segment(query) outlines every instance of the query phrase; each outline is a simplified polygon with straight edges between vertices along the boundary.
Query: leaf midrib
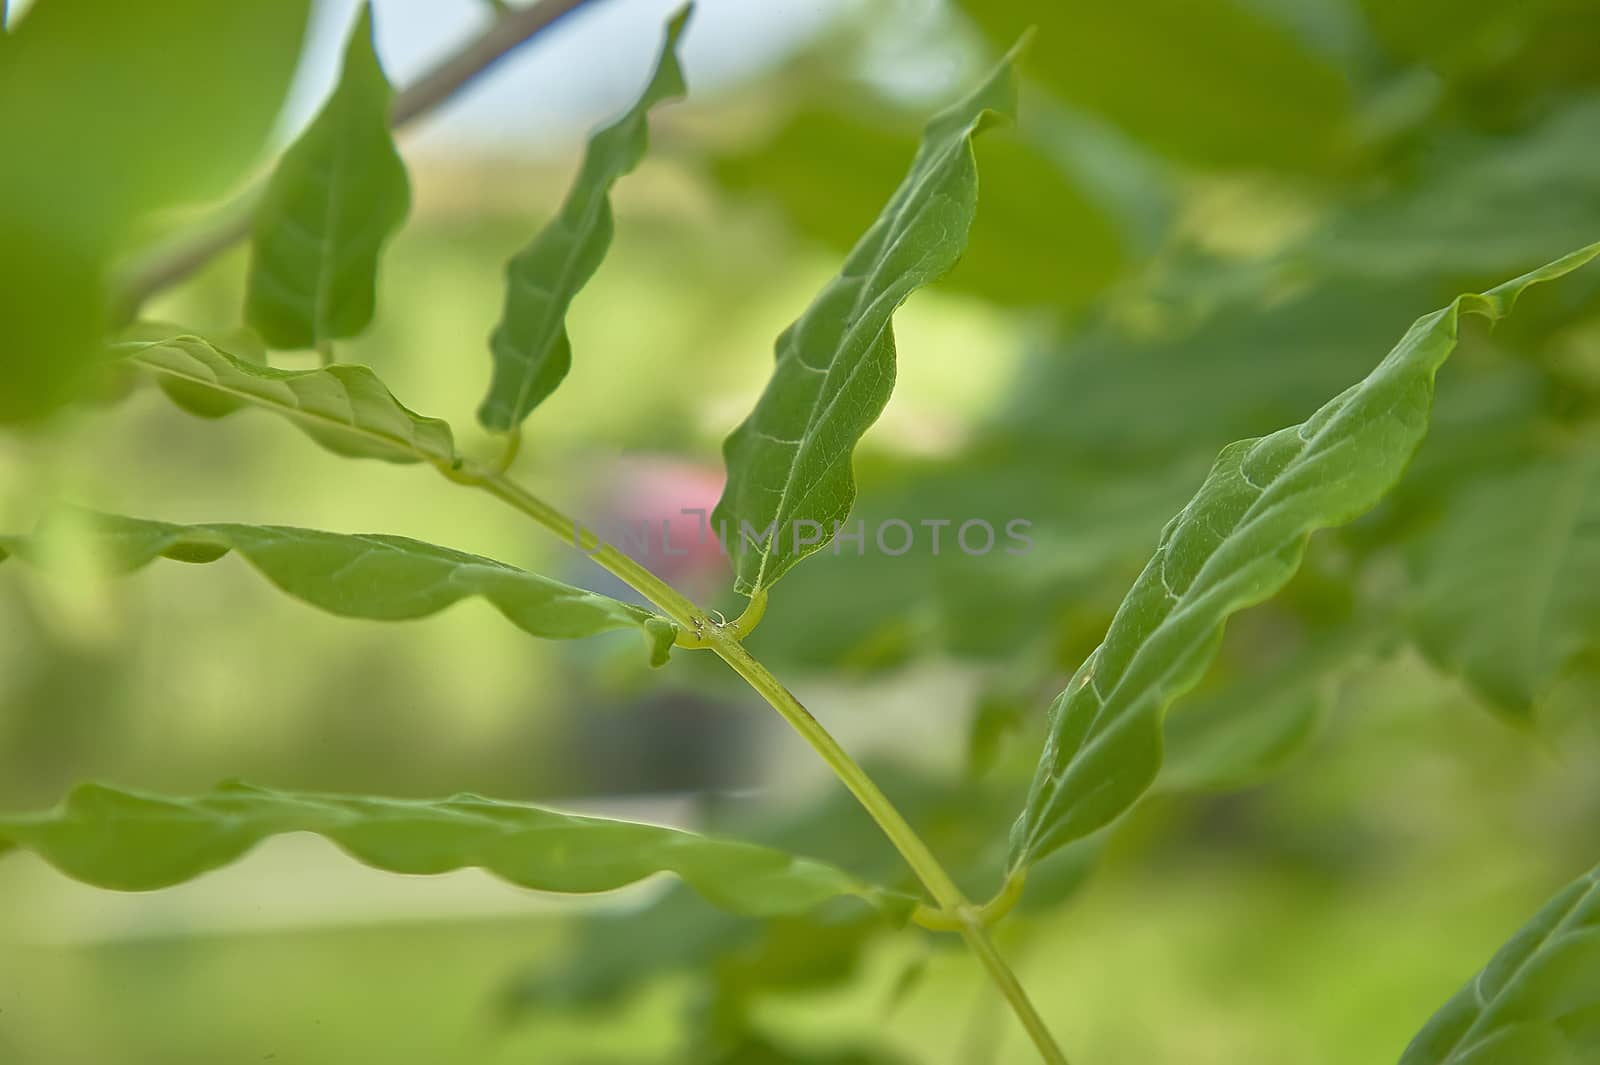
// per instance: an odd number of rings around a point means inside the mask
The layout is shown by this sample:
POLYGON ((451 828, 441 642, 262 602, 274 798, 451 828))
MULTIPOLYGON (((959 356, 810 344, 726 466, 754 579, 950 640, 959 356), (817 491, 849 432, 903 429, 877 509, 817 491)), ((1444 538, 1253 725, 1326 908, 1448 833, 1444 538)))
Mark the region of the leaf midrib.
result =
MULTIPOLYGON (((270 408, 300 419, 385 445, 397 452, 414 456, 424 462, 453 462, 456 458, 455 452, 438 456, 398 438, 387 436, 366 428, 355 422, 342 422, 299 406, 279 403, 255 393, 230 386, 213 377, 204 377, 146 361, 141 355, 144 351, 165 346, 171 341, 161 341, 144 345, 130 359, 149 371, 177 378, 230 396, 257 406, 270 408)), ((347 399, 350 391, 345 387, 347 399)))
MULTIPOLYGON (((1149 645, 1151 639, 1171 622, 1172 618, 1182 610, 1207 567, 1227 543, 1247 533, 1251 524, 1260 520, 1265 510, 1258 510, 1261 501, 1276 484, 1307 461, 1305 455, 1316 451, 1319 441, 1341 424, 1341 416, 1349 407, 1349 401, 1361 392, 1360 387, 1308 438, 1300 434, 1318 412, 1293 428, 1302 443, 1296 454, 1258 489, 1245 473, 1245 463, 1251 450, 1272 435, 1257 438, 1240 458, 1237 473, 1247 486, 1255 490, 1257 494, 1235 524, 1208 554, 1180 599, 1169 600, 1170 606, 1124 666, 1108 696, 1102 696, 1098 684, 1093 685, 1092 692, 1099 706, 1085 731, 1086 741, 1074 751, 1061 771, 1050 773, 1049 798, 1041 804, 1041 811, 1050 811, 1059 796, 1062 777, 1072 764, 1092 754, 1111 736, 1120 734, 1119 727, 1133 718, 1126 713, 1114 719, 1101 731, 1094 731, 1111 702, 1117 697, 1139 657, 1149 645)), ((1447 314, 1446 335, 1454 345, 1460 309, 1453 303, 1447 314)), ((1047 819, 1041 815, 1035 819, 1028 835, 1028 848, 1032 848, 1041 836, 1047 819)), ((1157 690, 1181 660, 1181 655, 1165 668, 1145 690, 1157 690)), ((1390 415, 1402 395, 1396 394, 1394 402, 1372 412, 1370 417, 1373 421, 1390 415)), ((1150 564, 1162 568, 1168 555, 1168 545, 1164 543, 1150 564)), ((1312 529, 1297 534, 1302 543, 1316 530, 1312 529)), ((1137 701, 1137 693, 1128 705, 1137 701)), ((1214 588, 1217 582, 1211 581, 1209 587, 1214 588)), ((1219 624, 1226 625, 1226 615, 1219 624)))
MULTIPOLYGON (((799 444, 794 449, 774 513, 781 529, 789 496, 801 458, 815 439, 815 428, 820 419, 825 419, 855 379, 876 339, 870 338, 861 358, 849 371, 826 405, 822 406, 822 398, 838 362, 840 351, 846 348, 867 317, 861 306, 861 296, 870 291, 892 253, 908 236, 910 227, 926 210, 933 198, 920 195, 954 152, 959 151, 972 135, 980 119, 976 117, 962 127, 960 133, 918 178, 897 210, 887 230, 891 233, 905 219, 908 208, 915 202, 915 210, 905 228, 874 256, 873 268, 865 278, 851 309, 854 319, 836 346, 805 422, 799 444)), ((754 583, 756 589, 764 588, 773 545, 770 541, 760 548, 761 560, 754 583)), ((892 329, 893 307, 878 334, 892 329)), ((789 354, 798 361, 801 355, 796 331, 796 347, 789 354)), ((815 482, 794 504, 806 500, 816 486, 815 482)))
MULTIPOLYGON (((574 227, 575 240, 569 244, 557 274, 557 289, 549 293, 562 302, 561 313, 547 315, 536 346, 522 362, 523 370, 516 394, 516 400, 509 412, 514 420, 526 403, 537 374, 536 361, 542 352, 547 356, 560 332, 565 329, 565 312, 576 297, 577 291, 573 285, 573 277, 582 249, 581 242, 589 232, 616 183, 614 176, 605 182, 603 190, 597 195, 590 198, 590 204, 579 213, 577 221, 580 228, 574 227)), ((528 284, 527 279, 515 278, 517 284, 528 284)), ((562 220, 559 214, 555 224, 560 225, 562 220)), ((572 197, 570 192, 562 210, 572 197)), ((580 180, 585 163, 580 165, 580 180)))
POLYGON ((324 208, 323 226, 318 245, 318 269, 313 304, 313 340, 318 346, 331 337, 331 331, 325 333, 327 305, 330 299, 333 272, 336 261, 334 231, 338 218, 343 180, 347 173, 347 162, 351 137, 349 133, 354 107, 353 102, 341 92, 336 96, 339 111, 334 149, 329 168, 330 174, 324 208))

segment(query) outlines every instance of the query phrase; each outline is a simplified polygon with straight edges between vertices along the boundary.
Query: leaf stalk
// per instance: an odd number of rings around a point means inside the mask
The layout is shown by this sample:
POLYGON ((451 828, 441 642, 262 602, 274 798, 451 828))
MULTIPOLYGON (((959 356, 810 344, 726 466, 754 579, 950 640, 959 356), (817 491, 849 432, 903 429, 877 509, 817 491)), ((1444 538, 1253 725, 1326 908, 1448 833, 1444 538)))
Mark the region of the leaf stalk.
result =
POLYGON ((765 612, 765 593, 753 597, 748 609, 734 622, 721 623, 632 558, 609 545, 501 473, 464 468, 450 475, 452 480, 481 487, 564 540, 581 548, 597 563, 647 598, 680 626, 679 647, 711 650, 764 698, 817 753, 884 832, 935 901, 937 908, 918 906, 916 921, 926 927, 959 932, 1012 1008, 1046 1065, 1068 1065, 1068 1061, 988 934, 987 925, 1003 917, 1021 896, 1023 876, 1012 874, 995 899, 979 907, 971 903, 911 825, 867 773, 810 712, 740 641, 765 612))
MULTIPOLYGON (((885 833, 937 904, 919 908, 922 925, 959 933, 977 955, 1049 1065, 1066 1065, 1066 1059, 989 937, 985 927, 1005 914, 1021 891, 1021 878, 1013 874, 993 901, 977 908, 967 899, 918 834, 848 752, 741 642, 765 611, 765 595, 754 596, 745 613, 730 623, 715 617, 642 565, 492 466, 376 434, 352 424, 329 421, 314 411, 264 400, 261 396, 159 364, 141 363, 155 374, 177 377, 246 401, 272 407, 286 416, 330 430, 353 434, 427 464, 451 482, 484 490, 578 550, 638 592, 678 626, 677 646, 712 650, 774 708, 808 742, 885 833)), ((136 358, 141 345, 130 343, 112 349, 136 358)))

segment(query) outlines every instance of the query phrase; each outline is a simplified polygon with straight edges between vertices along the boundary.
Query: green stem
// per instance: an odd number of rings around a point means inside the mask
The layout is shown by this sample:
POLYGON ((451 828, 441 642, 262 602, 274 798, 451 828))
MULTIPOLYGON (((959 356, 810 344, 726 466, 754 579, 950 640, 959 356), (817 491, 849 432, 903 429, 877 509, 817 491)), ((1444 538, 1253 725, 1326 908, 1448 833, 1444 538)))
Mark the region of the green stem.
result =
POLYGON ((943 910, 955 912, 971 905, 930 850, 872 779, 810 712, 741 643, 719 631, 712 638, 711 649, 763 697, 816 751, 883 830, 943 910))
POLYGON ((732 623, 717 623, 685 596, 629 556, 603 542, 561 512, 500 473, 471 467, 445 473, 453 479, 479 486, 586 553, 594 561, 646 597, 681 627, 679 645, 711 649, 757 692, 806 740, 881 828, 937 903, 938 910, 926 912, 925 925, 958 932, 983 964, 1048 1065, 1067 1065, 1067 1060, 988 934, 985 924, 1008 910, 1022 887, 1020 877, 1009 881, 996 900, 983 907, 973 906, 921 838, 872 779, 824 727, 740 641, 764 611, 765 597, 753 601, 747 615, 732 623))
POLYGON ((1024 989, 1001 955, 981 922, 974 920, 963 929, 962 934, 969 947, 984 965, 997 987, 1008 1001, 1047 1065, 1068 1065, 1066 1057, 1056 1044, 1048 1028, 1033 1006, 1024 989))
POLYGON ((712 624, 707 615, 690 600, 638 562, 609 544, 501 473, 466 467, 461 472, 447 475, 461 482, 478 486, 515 508, 577 549, 651 601, 682 629, 678 642, 684 646, 706 646, 702 635, 712 624))
MULTIPOLYGON (((1069 1065, 1022 986, 999 953, 984 925, 989 907, 973 907, 930 850, 866 772, 786 688, 735 639, 718 631, 712 636, 711 647, 812 746, 879 825, 939 905, 942 914, 960 917, 956 929, 981 961, 1048 1065, 1069 1065)), ((1001 896, 1011 895, 1011 882, 1020 890, 1021 878, 1013 878, 1001 896)))

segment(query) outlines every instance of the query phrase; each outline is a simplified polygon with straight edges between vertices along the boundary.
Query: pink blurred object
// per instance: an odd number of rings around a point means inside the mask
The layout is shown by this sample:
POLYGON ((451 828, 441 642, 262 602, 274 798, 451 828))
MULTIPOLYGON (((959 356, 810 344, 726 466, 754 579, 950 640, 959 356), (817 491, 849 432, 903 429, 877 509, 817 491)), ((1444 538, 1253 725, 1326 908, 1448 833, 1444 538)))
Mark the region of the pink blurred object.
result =
POLYGON ((732 570, 711 527, 710 514, 720 496, 724 481, 722 468, 664 455, 629 455, 613 461, 598 480, 605 490, 594 502, 593 513, 586 527, 645 564, 660 576, 691 591, 703 593, 725 585, 732 570))

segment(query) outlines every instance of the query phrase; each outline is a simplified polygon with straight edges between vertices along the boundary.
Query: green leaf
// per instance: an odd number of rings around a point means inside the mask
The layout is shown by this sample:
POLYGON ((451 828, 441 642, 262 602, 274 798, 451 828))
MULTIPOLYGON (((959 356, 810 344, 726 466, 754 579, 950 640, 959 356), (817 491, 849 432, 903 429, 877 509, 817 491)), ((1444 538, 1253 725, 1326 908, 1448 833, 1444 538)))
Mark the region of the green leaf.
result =
POLYGON ((37 419, 82 391, 106 330, 110 264, 143 217, 153 211, 217 197, 237 181, 265 143, 294 71, 309 8, 308 0, 177 0, 149 5, 113 0, 43 0, 13 17, 0 64, 0 204, 0 321, 6 322, 7 342, 0 354, 0 423, 37 419))
MULTIPOLYGON (((1362 624, 1314 630, 1278 661, 1244 668, 1207 690, 1196 691, 1164 724, 1164 757, 1157 786, 1179 792, 1230 790, 1250 786, 1274 774, 1310 744, 1327 714, 1335 690, 1376 640, 1375 629, 1362 624)), ((1287 628, 1293 622, 1280 616, 1272 620, 1287 628)))
POLYGON ((1438 667, 1460 674, 1501 711, 1523 722, 1531 717, 1535 700, 1577 659, 1600 646, 1600 447, 1591 445, 1475 481, 1467 490, 1457 492, 1441 523, 1413 547, 1419 582, 1419 603, 1412 621, 1419 646, 1438 667))
MULTIPOLYGON (((338 454, 402 463, 427 462, 447 471, 460 464, 449 425, 443 421, 418 415, 398 402, 369 368, 341 363, 319 369, 295 371, 260 365, 226 352, 199 336, 186 335, 158 341, 129 340, 113 345, 113 351, 167 382, 181 382, 196 391, 209 391, 223 400, 231 399, 276 411, 297 424, 321 445, 338 454)), ((215 409, 224 414, 230 408, 225 401, 215 409)))
POLYGON ((1464 295, 1417 321, 1376 369, 1299 425, 1226 447, 1192 501, 1165 527, 1157 550, 1120 606, 1105 637, 1052 705, 1050 731, 1024 812, 1012 832, 1012 864, 1019 867, 1118 818, 1153 783, 1162 761, 1162 726, 1167 708, 1203 677, 1231 614, 1273 596, 1297 571, 1311 532, 1350 521, 1370 509, 1396 484, 1427 431, 1435 373, 1455 348, 1461 314, 1479 314, 1493 321, 1505 315, 1524 288, 1571 272, 1600 254, 1600 245, 1593 245, 1485 293, 1464 295))
POLYGON ((1027 361, 992 431, 1025 452, 1018 458, 1056 465, 1069 458, 1101 471, 1112 466, 1117 477, 1151 477, 1175 462, 1197 461, 1203 470, 1226 443, 1295 421, 1371 369, 1372 351, 1384 349, 1412 323, 1418 306, 1435 306, 1459 287, 1340 284, 1303 285, 1287 290, 1264 277, 1233 278, 1225 264, 1208 258, 1189 264, 1200 286, 1217 290, 1213 296, 1157 293, 1148 310, 1152 323, 1132 323, 1113 306, 1090 314, 1066 336, 1027 361), (1282 356, 1291 347, 1297 357, 1282 356))
MULTIPOLYGON (((178 407, 197 416, 212 419, 224 417, 244 408, 246 401, 207 385, 199 385, 173 376, 161 375, 155 379, 159 388, 178 407)), ((232 349, 239 360, 259 366, 267 366, 268 360, 267 351, 259 336, 247 326, 241 325, 218 336, 218 342, 232 349)), ((141 321, 126 328, 120 336, 120 340, 132 342, 144 341, 161 343, 184 333, 180 326, 165 322, 141 321)))
POLYGON ((1592 43, 1600 32, 1600 9, 1581 0, 1530 0, 1512 5, 1495 0, 1420 0, 1402 5, 1379 0, 1359 0, 1359 12, 1377 40, 1393 59, 1425 70, 1429 90, 1454 103, 1459 112, 1487 129, 1523 118, 1553 98, 1596 85, 1600 74, 1593 60, 1592 43))
POLYGON ((1488 965, 1437 1013, 1408 1046, 1399 1065, 1580 1065, 1600 1057, 1600 871, 1599 867, 1561 891, 1495 955, 1488 965))
POLYGON ((720 1052, 710 1055, 702 1048, 695 1048, 678 1060, 678 1065, 790 1065, 907 1065, 907 1059, 893 1050, 868 1044, 826 1047, 822 1049, 814 1049, 808 1045, 794 1046, 775 1041, 764 1035, 749 1033, 742 1038, 722 1048, 720 1052))
POLYGON ((753 412, 724 443, 729 480, 713 516, 723 542, 736 557, 736 589, 749 596, 764 591, 799 561, 828 543, 853 504, 856 490, 851 465, 855 444, 886 406, 896 374, 892 314, 911 292, 949 272, 961 254, 976 211, 978 189, 972 137, 1001 117, 1014 117, 1017 91, 1014 63, 1023 44, 1019 42, 980 87, 930 121, 909 172, 875 223, 858 242, 839 273, 777 341, 775 371, 753 412))
POLYGON ((564 319, 574 297, 595 273, 609 248, 614 227, 609 194, 616 181, 636 168, 648 148, 648 113, 656 104, 685 96, 686 88, 676 49, 691 10, 687 5, 670 18, 654 72, 639 98, 623 115, 591 136, 580 172, 554 219, 507 266, 507 290, 502 318, 489 341, 494 361, 494 377, 477 416, 489 430, 508 432, 516 429, 532 410, 552 394, 571 368, 571 347, 564 319))
POLYGON ((371 9, 364 5, 352 31, 345 54, 341 80, 319 114, 278 163, 255 213, 245 317, 272 348, 312 348, 361 333, 372 320, 379 252, 409 211, 410 193, 406 172, 389 130, 393 92, 374 51, 371 9))
POLYGON ((996 686, 979 694, 968 728, 965 767, 968 778, 976 779, 988 774, 999 761, 1002 747, 1008 737, 1020 731, 1033 709, 1030 701, 1022 691, 1002 686, 996 686))
MULTIPOLYGON (((874 941, 897 930, 893 916, 839 903, 779 922, 755 922, 706 911, 677 888, 640 910, 586 914, 561 957, 541 957, 506 990, 505 1007, 513 1015, 535 1008, 593 1006, 616 1001, 669 974, 691 973, 732 991, 744 1002, 792 990, 837 987, 857 975, 874 941)), ((809 801, 751 802, 724 797, 706 808, 708 830, 831 861, 863 880, 909 894, 918 891, 917 880, 859 804, 842 789, 831 789, 809 801)), ((992 828, 1020 800, 1021 780, 964 785, 959 778, 893 762, 874 762, 865 768, 937 853, 962 856, 962 864, 951 872, 971 892, 991 891, 1003 873, 1004 845, 992 828)), ((1064 849, 1030 872, 1022 909, 1054 905, 1084 882, 1099 840, 1064 849)))
POLYGON ((78 785, 63 803, 47 813, 0 818, 0 853, 11 848, 30 849, 70 877, 104 888, 139 892, 175 885, 235 861, 268 836, 306 831, 325 837, 359 861, 387 871, 429 876, 479 866, 518 886, 551 892, 586 893, 614 890, 663 871, 677 875, 718 906, 757 916, 802 913, 839 896, 857 896, 892 905, 897 902, 833 866, 757 845, 644 824, 571 815, 535 806, 468 795, 428 801, 285 792, 228 782, 208 794, 177 799, 94 784, 78 785))
MULTIPOLYGON (((676 636, 676 625, 652 612, 478 556, 389 534, 348 535, 288 527, 229 524, 181 525, 106 515, 84 515, 86 530, 102 564, 113 572, 133 571, 160 557, 207 564, 234 550, 280 590, 317 608, 342 617, 390 621, 420 618, 439 612, 462 599, 477 596, 488 601, 519 629, 548 640, 580 638, 620 629, 636 629, 646 637, 653 666, 665 663, 676 636)), ((26 559, 42 556, 37 544, 53 532, 48 524, 33 539, 12 537, 0 544, 0 550, 26 559)))
MULTIPOLYGON (((1128 237, 1117 224, 1120 220, 1093 198, 1091 185, 1050 143, 1069 140, 1032 114, 1033 121, 1014 131, 998 131, 984 143, 982 162, 984 180, 1007 192, 983 202, 983 224, 974 228, 960 261, 941 285, 1010 307, 1075 307, 1116 280, 1126 264, 1128 237)), ((713 174, 720 185, 739 195, 775 205, 800 234, 847 252, 881 209, 883 194, 904 174, 905 159, 915 153, 917 129, 897 112, 880 116, 859 105, 860 87, 853 87, 851 108, 811 105, 792 114, 760 144, 740 147, 716 158, 713 174)))
POLYGON ((1025 27, 1037 26, 1040 51, 1034 65, 1041 82, 1068 104, 1102 115, 1143 144, 1179 160, 1205 166, 1316 171, 1335 167, 1350 133, 1350 77, 1270 13, 1270 5, 1249 0, 1224 0, 1198 6, 1185 0, 1136 0, 1088 5, 1042 4, 1026 0, 962 0, 960 7, 994 44, 1008 40, 1025 27))
POLYGON ((1571 245, 1573 235, 1600 231, 1600 191, 1592 177, 1600 167, 1600 140, 1592 134, 1600 122, 1600 101, 1591 96, 1553 105, 1529 128, 1488 133, 1447 126, 1432 133, 1402 180, 1384 184, 1379 190, 1351 197, 1287 253, 1296 269, 1386 283, 1422 278, 1482 279, 1504 276, 1549 260, 1571 245))

